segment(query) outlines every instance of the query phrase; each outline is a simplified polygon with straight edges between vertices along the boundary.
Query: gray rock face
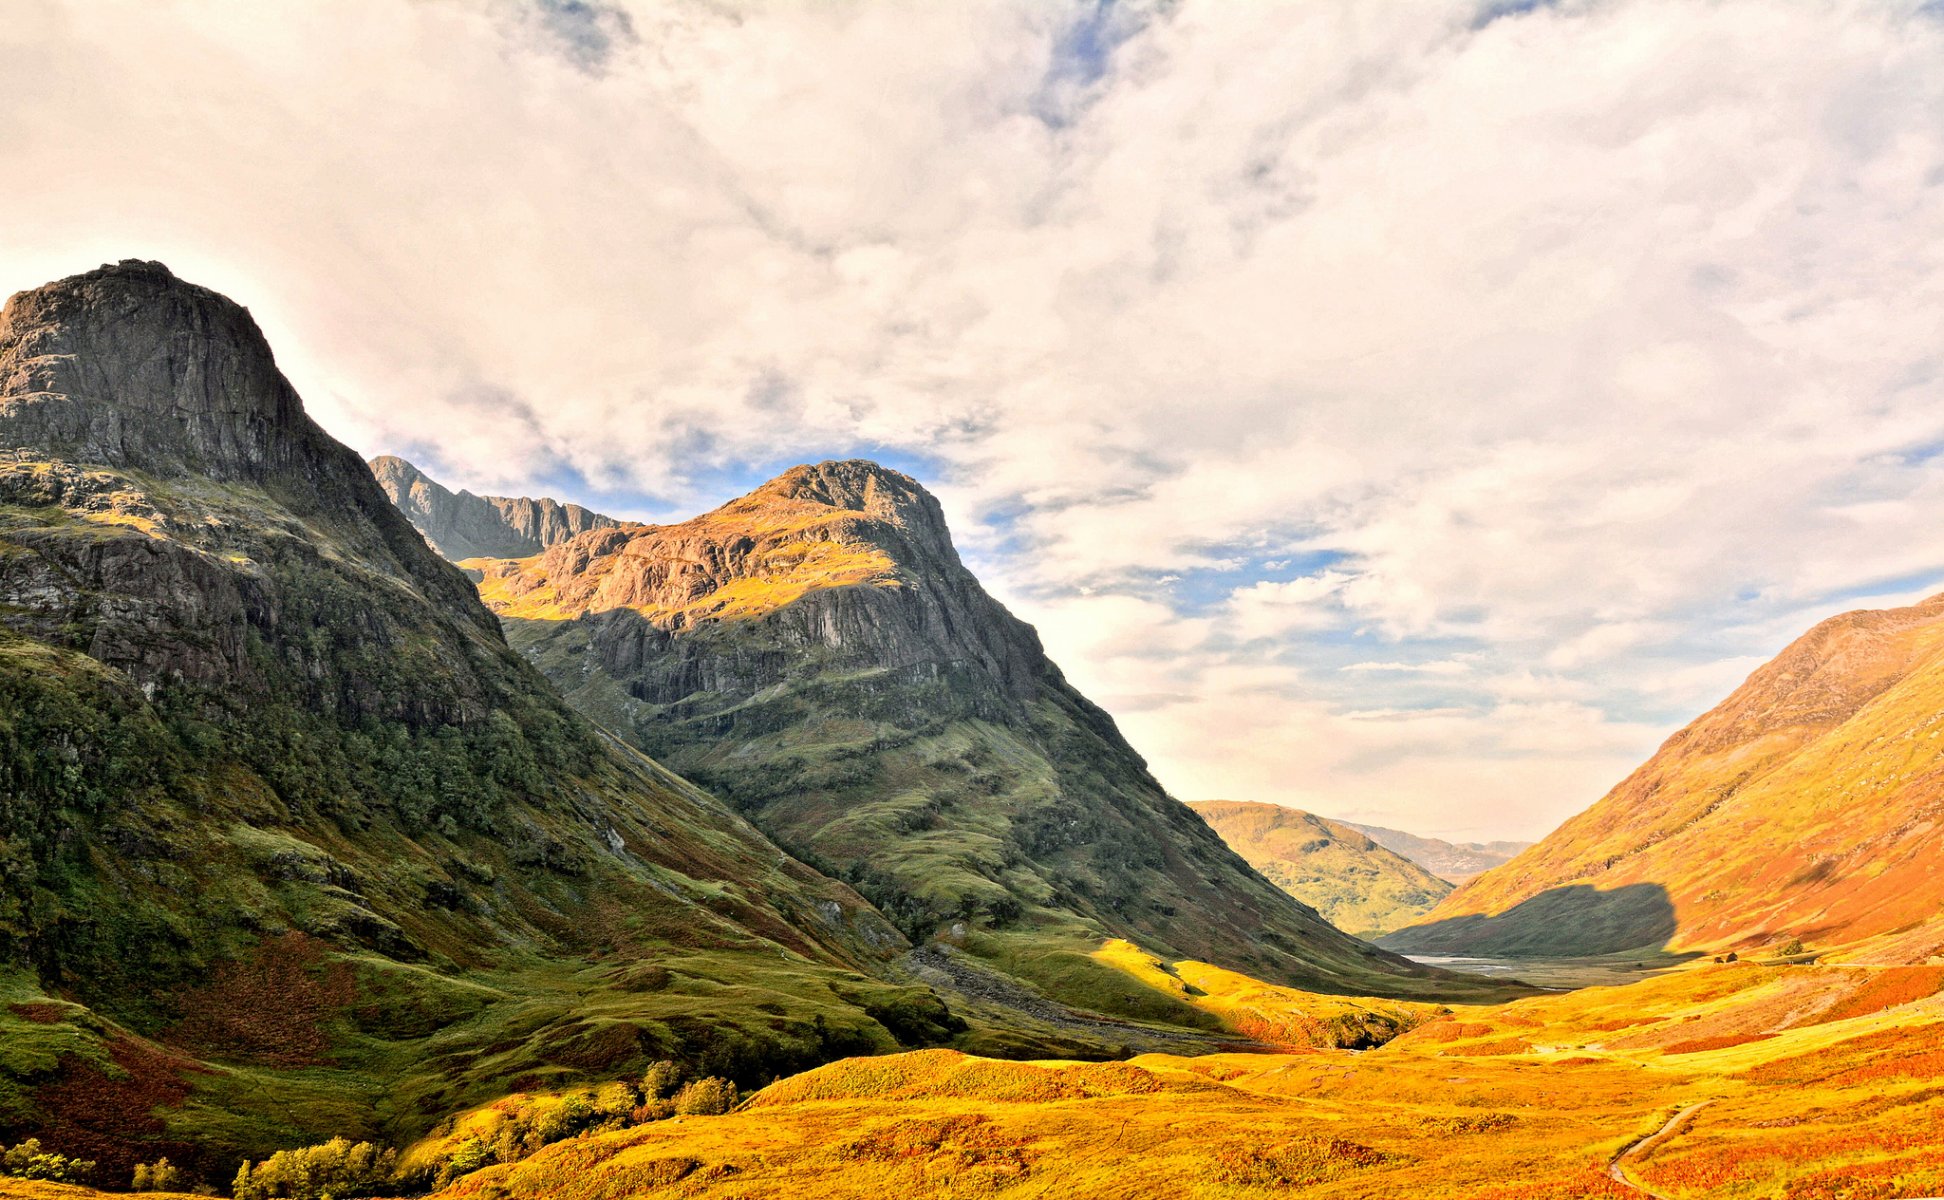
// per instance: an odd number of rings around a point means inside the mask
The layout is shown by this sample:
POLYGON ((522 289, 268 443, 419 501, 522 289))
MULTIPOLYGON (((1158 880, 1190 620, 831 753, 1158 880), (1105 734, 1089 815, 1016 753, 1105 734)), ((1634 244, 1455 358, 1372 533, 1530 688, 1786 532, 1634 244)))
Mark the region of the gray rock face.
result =
POLYGON ((441 555, 454 562, 477 558, 524 558, 593 529, 609 528, 620 524, 614 519, 577 505, 546 499, 479 496, 467 491, 452 493, 402 458, 381 455, 367 464, 385 492, 441 555))
POLYGON ((130 260, 13 296, 0 315, 0 437, 8 447, 31 446, 83 461, 165 471, 192 468, 218 478, 258 479, 272 472, 300 469, 310 426, 248 311, 213 292, 178 280, 161 264, 130 260))
MULTIPOLYGON (((64 512, 61 522, 14 522, 1 531, 28 553, 0 557, 0 625, 71 646, 147 685, 176 682, 257 690, 272 687, 263 662, 250 662, 249 644, 278 643, 312 661, 283 664, 333 692, 327 703, 354 711, 420 720, 475 719, 484 713, 484 697, 471 687, 407 697, 382 688, 306 642, 280 636, 294 608, 314 620, 292 581, 327 578, 330 554, 427 601, 474 637, 499 641, 497 626, 462 574, 436 556, 390 503, 358 458, 309 419, 247 310, 213 291, 181 281, 160 264, 128 261, 17 294, 0 311, 0 503, 64 512), (240 513, 245 493, 211 490, 211 480, 255 488, 262 502, 240 513), (107 536, 147 529, 148 538, 107 536)), ((391 615, 393 597, 367 589, 338 598, 333 616, 358 625, 378 644, 411 636, 391 615)))
POLYGON ((563 543, 541 556, 534 575, 548 580, 564 607, 587 614, 600 662, 643 701, 666 706, 700 693, 746 696, 803 675, 806 656, 815 655, 819 670, 883 671, 907 683, 935 686, 949 676, 957 685, 940 696, 961 714, 1009 721, 1045 687, 1067 689, 1032 628, 992 599, 959 559, 938 501, 909 477, 868 462, 852 460, 798 467, 719 511, 677 526, 623 526, 563 543), (711 602, 759 579, 777 593, 746 621, 711 602), (836 561, 821 569, 811 564, 820 554, 836 561), (644 620, 642 612, 664 612, 666 618, 644 620))

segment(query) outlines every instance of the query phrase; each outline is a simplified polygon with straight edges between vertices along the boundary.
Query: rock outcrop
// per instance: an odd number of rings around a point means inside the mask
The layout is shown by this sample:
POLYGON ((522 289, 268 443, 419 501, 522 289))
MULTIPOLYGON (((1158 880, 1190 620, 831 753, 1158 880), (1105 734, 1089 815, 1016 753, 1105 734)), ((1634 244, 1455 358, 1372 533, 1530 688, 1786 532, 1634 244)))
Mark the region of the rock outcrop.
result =
POLYGON ((519 558, 535 554, 589 530, 616 526, 617 520, 576 505, 542 499, 477 496, 467 491, 451 492, 399 457, 381 456, 369 461, 370 470, 393 503, 406 514, 436 551, 454 563, 476 558, 519 558))

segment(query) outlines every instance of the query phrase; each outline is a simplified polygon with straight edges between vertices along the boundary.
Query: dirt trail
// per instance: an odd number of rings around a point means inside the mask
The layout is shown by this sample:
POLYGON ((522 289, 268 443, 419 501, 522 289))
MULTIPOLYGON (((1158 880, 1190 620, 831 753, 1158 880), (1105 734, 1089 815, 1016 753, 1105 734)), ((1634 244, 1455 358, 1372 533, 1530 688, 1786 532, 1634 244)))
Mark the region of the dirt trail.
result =
POLYGON ((1625 1172, 1625 1164, 1670 1140, 1689 1117, 1713 1101, 1700 1101, 1679 1111, 1657 1131, 1622 1148, 1609 1162, 1608 1174, 1617 1183, 1654 1200, 1672 1200, 1670 1198, 1634 1182, 1625 1172))

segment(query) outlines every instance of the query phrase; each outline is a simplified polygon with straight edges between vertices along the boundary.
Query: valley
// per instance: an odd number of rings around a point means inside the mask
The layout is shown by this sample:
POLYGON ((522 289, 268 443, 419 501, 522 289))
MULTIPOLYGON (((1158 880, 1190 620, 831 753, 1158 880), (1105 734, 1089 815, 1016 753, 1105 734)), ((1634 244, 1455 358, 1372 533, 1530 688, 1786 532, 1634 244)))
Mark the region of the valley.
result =
POLYGON ((1586 812, 1532 847, 1407 840, 1269 804, 1177 801, 1119 730, 960 561, 939 502, 913 477, 861 459, 803 464, 694 519, 650 526, 550 500, 454 493, 397 457, 364 463, 311 420, 246 309, 155 264, 129 260, 14 296, 0 318, 0 657, 0 1196, 68 1200, 135 1186, 266 1200, 672 1196, 984 1196, 1915 1197, 1944 1191, 1944 924, 1935 857, 1944 600, 1823 622, 1586 812))

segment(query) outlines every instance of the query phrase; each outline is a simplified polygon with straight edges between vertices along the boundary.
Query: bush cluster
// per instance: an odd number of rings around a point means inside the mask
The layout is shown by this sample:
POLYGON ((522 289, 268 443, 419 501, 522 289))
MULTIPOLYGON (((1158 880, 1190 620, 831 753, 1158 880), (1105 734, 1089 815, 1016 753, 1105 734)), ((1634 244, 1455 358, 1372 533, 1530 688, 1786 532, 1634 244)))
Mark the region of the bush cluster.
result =
POLYGON ((340 1136, 324 1144, 277 1152, 258 1165, 244 1160, 235 1178, 231 1194, 238 1200, 323 1200, 373 1192, 392 1178, 396 1167, 396 1152, 367 1142, 354 1143, 340 1136))
POLYGON ((654 1062, 638 1080, 617 1081, 543 1102, 532 1100, 497 1111, 491 1123, 457 1145, 434 1173, 432 1184, 442 1188, 455 1179, 488 1166, 521 1161, 547 1145, 585 1133, 626 1128, 676 1116, 719 1115, 733 1110, 739 1098, 735 1083, 715 1076, 685 1080, 682 1069, 671 1061, 654 1062))
POLYGON ((72 1158, 43 1149, 40 1139, 30 1138, 0 1153, 0 1175, 29 1180, 40 1180, 74 1184, 85 1183, 98 1166, 94 1161, 72 1158))
POLYGON ((131 1190, 138 1192, 178 1192, 186 1190, 186 1181, 182 1172, 163 1157, 153 1164, 137 1164, 133 1169, 131 1190))

